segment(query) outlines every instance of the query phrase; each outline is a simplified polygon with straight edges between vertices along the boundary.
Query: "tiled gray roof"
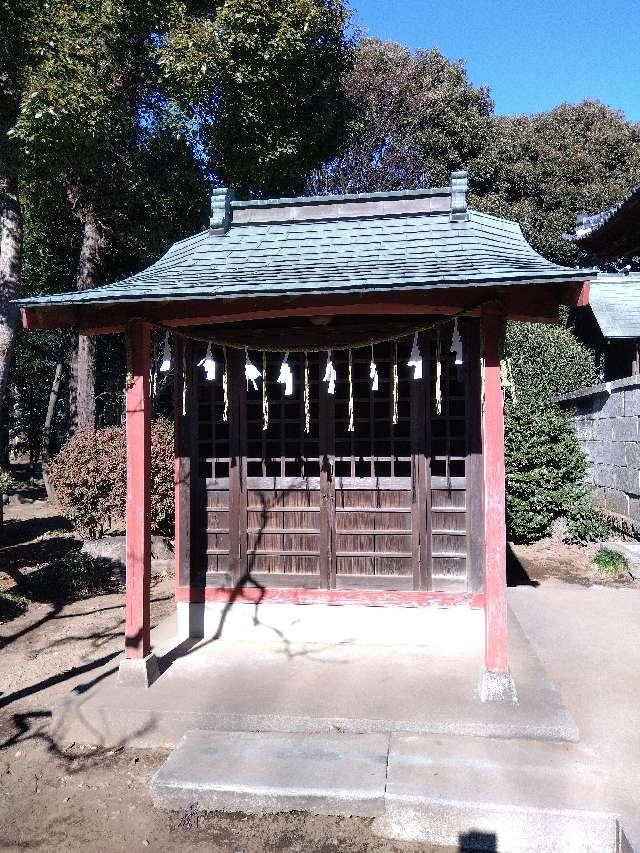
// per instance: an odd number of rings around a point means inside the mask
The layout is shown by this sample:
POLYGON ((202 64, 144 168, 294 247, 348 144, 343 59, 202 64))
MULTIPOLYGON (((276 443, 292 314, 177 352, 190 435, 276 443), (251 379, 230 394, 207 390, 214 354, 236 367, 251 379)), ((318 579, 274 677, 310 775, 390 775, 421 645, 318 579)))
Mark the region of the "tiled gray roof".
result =
POLYGON ((609 339, 640 338, 640 273, 618 274, 600 273, 597 280, 591 282, 589 301, 594 315, 604 337, 609 339))
POLYGON ((620 202, 608 209, 592 215, 579 214, 576 221, 575 235, 570 235, 568 239, 579 242, 588 238, 601 228, 611 219, 627 206, 634 200, 640 197, 640 184, 631 190, 620 202))
POLYGON ((632 258, 640 254, 640 185, 633 188, 621 202, 608 210, 591 216, 578 216, 575 235, 571 239, 593 259, 602 264, 606 264, 628 258, 632 258))
POLYGON ((226 216, 217 197, 211 229, 177 243, 152 266, 123 280, 91 290, 20 300, 23 306, 95 305, 138 301, 227 298, 340 293, 354 293, 530 283, 583 281, 590 271, 565 268, 547 261, 527 243, 517 223, 466 209, 466 196, 453 188, 360 196, 322 197, 311 199, 285 199, 257 202, 227 202, 226 216))

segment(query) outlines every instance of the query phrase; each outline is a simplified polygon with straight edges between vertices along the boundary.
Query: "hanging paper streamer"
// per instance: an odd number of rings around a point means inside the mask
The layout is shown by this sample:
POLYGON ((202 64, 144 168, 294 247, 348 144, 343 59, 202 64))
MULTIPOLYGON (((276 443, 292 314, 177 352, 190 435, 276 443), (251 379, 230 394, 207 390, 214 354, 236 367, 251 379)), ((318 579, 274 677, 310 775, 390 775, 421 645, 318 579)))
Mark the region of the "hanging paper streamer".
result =
POLYGON ((228 422, 228 411, 229 407, 228 390, 228 373, 227 352, 226 347, 223 347, 224 373, 223 371, 223 417, 222 415, 223 422, 228 422))
POLYGON ((422 379, 422 356, 418 344, 418 333, 416 332, 413 339, 412 349, 410 355, 407 365, 414 369, 413 378, 415 380, 422 379))
POLYGON ((378 390, 379 386, 379 379, 378 375, 377 368, 374 358, 374 354, 373 343, 371 346, 371 356, 370 371, 369 375, 371 380, 371 390, 374 392, 378 390))
POLYGON ((462 340, 458 328, 457 317, 454 322, 450 351, 455 354, 454 364, 458 366, 463 364, 463 355, 462 340))
POLYGON ((288 360, 289 353, 287 352, 285 355, 281 364, 280 371, 277 382, 285 386, 284 391, 284 396, 291 396, 293 393, 293 376, 288 360))
POLYGON ((185 350, 183 346, 182 357, 182 415, 185 416, 186 414, 187 382, 186 357, 185 350))
POLYGON ((436 337, 436 370, 435 393, 435 400, 436 414, 440 415, 442 412, 442 390, 441 386, 442 376, 441 347, 440 331, 438 329, 436 337))
POLYGON ((165 335, 164 344, 163 355, 161 363, 159 367, 159 372, 169 372, 171 365, 171 352, 169 342, 169 335, 168 331, 165 335))
POLYGON ((257 367, 250 360, 247 347, 245 350, 245 375, 247 383, 247 389, 248 391, 250 381, 254 390, 258 390, 258 388, 256 380, 261 378, 261 374, 257 367))
POLYGON ((337 375, 332 361, 331 350, 327 350, 327 359, 323 381, 329 384, 327 390, 328 394, 335 395, 335 386, 337 375))
POLYGON ((266 352, 263 351, 262 356, 262 417, 263 421, 262 426, 262 430, 265 431, 268 429, 269 419, 269 413, 267 393, 267 365, 266 352))
POLYGON ((309 377, 308 356, 306 352, 304 354, 304 403, 305 425, 305 433, 310 434, 310 394, 309 377))
POLYGON ((207 381, 214 381, 216 377, 216 363, 213 357, 211 347, 211 343, 209 343, 204 358, 199 361, 197 365, 204 368, 207 381))
POLYGON ((501 382, 503 393, 503 403, 505 399, 508 390, 510 394, 512 403, 515 405, 517 402, 514 382, 511 367, 511 359, 500 359, 500 366, 501 382))
POLYGON ((513 377, 512 370, 512 361, 510 357, 507 360, 507 365, 509 377, 510 386, 511 390, 512 401, 514 405, 517 405, 516 389, 515 384, 513 377))
POLYGON ((348 401, 348 425, 347 430, 352 433, 355 430, 354 421, 354 408, 353 391, 352 368, 352 352, 349 348, 348 355, 348 392, 349 396, 348 401))
POLYGON ((393 404, 392 421, 393 425, 398 425, 398 373, 397 360, 398 356, 397 349, 397 342, 394 342, 394 358, 392 372, 392 392, 393 404))

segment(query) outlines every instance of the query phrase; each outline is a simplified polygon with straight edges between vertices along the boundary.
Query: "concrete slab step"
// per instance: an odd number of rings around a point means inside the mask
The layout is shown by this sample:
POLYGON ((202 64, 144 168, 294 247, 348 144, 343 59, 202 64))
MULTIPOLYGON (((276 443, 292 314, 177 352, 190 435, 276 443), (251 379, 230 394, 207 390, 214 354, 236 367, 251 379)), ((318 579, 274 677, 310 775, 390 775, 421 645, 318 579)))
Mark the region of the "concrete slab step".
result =
POLYGON ((320 814, 375 816, 383 813, 388 744, 388 735, 378 734, 356 735, 309 735, 297 733, 272 733, 191 731, 187 733, 152 780, 150 785, 154 803, 157 807, 179 810, 196 803, 203 810, 244 811, 254 813, 305 810, 320 814))
POLYGON ((499 741, 480 738, 432 738, 392 735, 390 741, 384 816, 376 820, 375 829, 382 837, 468 849, 489 850, 499 853, 616 853, 623 850, 620 825, 616 814, 607 808, 609 775, 594 764, 592 756, 571 745, 511 740, 499 741))
POLYGON ((607 801, 609 774, 593 765, 593 756, 572 744, 482 738, 369 734, 365 735, 188 731, 150 783, 154 802, 157 807, 180 810, 195 804, 201 809, 269 813, 298 810, 321 814, 374 816, 374 831, 382 838, 451 847, 461 850, 489 850, 504 853, 628 853, 617 816, 607 801))

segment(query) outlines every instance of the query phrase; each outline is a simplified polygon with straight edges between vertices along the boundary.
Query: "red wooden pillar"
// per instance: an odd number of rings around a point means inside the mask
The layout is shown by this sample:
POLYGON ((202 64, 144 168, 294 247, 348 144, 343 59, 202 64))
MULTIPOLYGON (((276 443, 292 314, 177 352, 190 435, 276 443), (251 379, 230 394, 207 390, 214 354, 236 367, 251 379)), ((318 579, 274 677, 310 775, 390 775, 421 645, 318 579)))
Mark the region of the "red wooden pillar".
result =
POLYGON ((126 395, 127 492, 126 509, 126 570, 125 657, 131 659, 145 658, 150 653, 150 580, 151 558, 151 509, 150 490, 151 486, 150 445, 151 405, 149 390, 150 354, 150 337, 151 327, 145 322, 136 320, 129 325, 127 334, 130 357, 130 374, 126 395))
POLYGON ((484 542, 483 551, 485 606, 485 673, 482 692, 482 699, 516 699, 509 673, 507 639, 505 488, 504 431, 503 398, 500 364, 504 334, 505 318, 498 306, 489 306, 482 311, 482 326, 484 350, 484 375, 482 409, 484 542))

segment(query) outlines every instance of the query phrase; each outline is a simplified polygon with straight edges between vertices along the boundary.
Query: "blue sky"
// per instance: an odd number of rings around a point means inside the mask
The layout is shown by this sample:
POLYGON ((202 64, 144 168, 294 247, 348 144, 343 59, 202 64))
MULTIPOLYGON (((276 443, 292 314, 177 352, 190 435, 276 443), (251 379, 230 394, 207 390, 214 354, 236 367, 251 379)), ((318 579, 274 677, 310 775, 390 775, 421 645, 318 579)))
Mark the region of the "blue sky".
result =
POLYGON ((586 97, 596 98, 626 114, 632 121, 640 121, 640 0, 582 0, 574 2, 487 0, 350 0, 357 22, 371 35, 408 44, 412 48, 437 48, 450 59, 465 59, 470 78, 475 85, 486 84, 490 86, 498 114, 531 113, 549 109, 563 102, 575 103, 586 97))

